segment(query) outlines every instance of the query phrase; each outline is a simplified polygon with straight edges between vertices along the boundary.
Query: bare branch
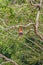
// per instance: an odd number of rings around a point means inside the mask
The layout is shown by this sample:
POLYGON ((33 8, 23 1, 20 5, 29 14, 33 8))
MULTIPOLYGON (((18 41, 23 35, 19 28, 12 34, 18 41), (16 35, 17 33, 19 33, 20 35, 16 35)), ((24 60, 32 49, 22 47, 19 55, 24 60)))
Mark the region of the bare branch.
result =
MULTIPOLYGON (((43 35, 39 34, 38 30, 39 22, 40 10, 38 10, 36 18, 36 21, 34 30, 36 35, 42 40, 43 40, 43 35)), ((42 4, 42 0, 40 0, 40 7, 42 4)))
POLYGON ((35 23, 30 23, 26 25, 19 25, 13 26, 6 28, 5 27, 5 31, 7 31, 11 29, 19 28, 20 26, 24 28, 28 27, 29 26, 34 24, 35 23))
POLYGON ((2 58, 6 61, 8 61, 14 64, 15 65, 19 65, 14 61, 12 60, 1 54, 0 53, 0 58, 2 58))
POLYGON ((38 4, 34 4, 32 1, 34 0, 30 0, 31 4, 31 5, 36 7, 40 10, 42 4, 42 0, 40 0, 40 3, 38 4))

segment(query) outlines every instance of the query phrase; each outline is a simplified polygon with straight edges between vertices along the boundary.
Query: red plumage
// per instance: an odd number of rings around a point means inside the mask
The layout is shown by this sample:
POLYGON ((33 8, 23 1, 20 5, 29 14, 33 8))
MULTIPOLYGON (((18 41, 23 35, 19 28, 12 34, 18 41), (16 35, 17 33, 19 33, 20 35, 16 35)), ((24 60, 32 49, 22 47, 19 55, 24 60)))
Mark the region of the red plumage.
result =
POLYGON ((19 35, 23 35, 23 30, 21 26, 19 29, 19 35))

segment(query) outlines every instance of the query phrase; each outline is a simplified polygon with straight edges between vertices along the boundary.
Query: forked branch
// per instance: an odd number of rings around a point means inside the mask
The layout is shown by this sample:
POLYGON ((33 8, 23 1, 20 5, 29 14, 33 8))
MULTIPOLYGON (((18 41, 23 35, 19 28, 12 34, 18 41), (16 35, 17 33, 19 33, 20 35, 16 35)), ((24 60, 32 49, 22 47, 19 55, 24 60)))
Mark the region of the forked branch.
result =
POLYGON ((35 26, 34 29, 36 35, 42 40, 43 40, 43 35, 41 35, 38 31, 39 21, 40 11, 42 4, 42 0, 40 0, 40 4, 33 4, 32 1, 33 0, 31 0, 31 4, 34 6, 35 6, 39 8, 40 8, 37 13, 35 26), (39 6, 40 7, 38 7, 38 6, 39 6))

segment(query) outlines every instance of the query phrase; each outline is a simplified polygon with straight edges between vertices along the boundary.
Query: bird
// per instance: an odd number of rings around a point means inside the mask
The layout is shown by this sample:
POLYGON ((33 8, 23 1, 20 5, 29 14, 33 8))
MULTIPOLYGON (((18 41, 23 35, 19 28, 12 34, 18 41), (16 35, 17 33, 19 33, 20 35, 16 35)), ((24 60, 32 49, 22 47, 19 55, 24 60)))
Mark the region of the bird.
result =
POLYGON ((19 34, 20 36, 23 35, 23 30, 21 26, 19 28, 19 34))

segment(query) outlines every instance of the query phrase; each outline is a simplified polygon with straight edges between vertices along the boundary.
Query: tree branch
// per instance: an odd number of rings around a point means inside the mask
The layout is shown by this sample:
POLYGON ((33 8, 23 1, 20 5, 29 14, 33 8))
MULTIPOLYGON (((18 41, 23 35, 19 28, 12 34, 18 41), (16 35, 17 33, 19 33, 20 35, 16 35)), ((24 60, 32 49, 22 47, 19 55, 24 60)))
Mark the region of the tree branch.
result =
POLYGON ((11 29, 19 28, 20 26, 24 28, 28 27, 29 26, 34 24, 35 23, 30 23, 26 25, 17 25, 5 28, 5 31, 7 31, 11 29))
POLYGON ((6 61, 10 61, 9 62, 14 64, 15 65, 19 65, 14 61, 12 60, 1 54, 0 53, 0 58, 2 58, 6 61))
POLYGON ((40 0, 40 4, 35 4, 31 1, 33 0, 30 0, 32 6, 34 6, 38 8, 40 9, 38 10, 40 10, 42 2, 42 0, 40 0))
MULTIPOLYGON (((39 34, 38 30, 39 22, 40 10, 40 8, 37 13, 36 20, 35 26, 34 29, 36 35, 42 40, 43 40, 43 36, 40 34, 39 34)), ((42 1, 43 0, 40 0, 39 8, 40 7, 41 9, 42 1)), ((36 6, 38 5, 36 4, 35 4, 36 6)))

